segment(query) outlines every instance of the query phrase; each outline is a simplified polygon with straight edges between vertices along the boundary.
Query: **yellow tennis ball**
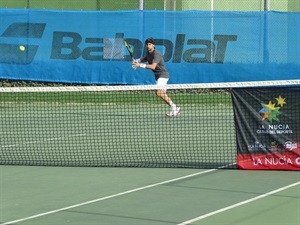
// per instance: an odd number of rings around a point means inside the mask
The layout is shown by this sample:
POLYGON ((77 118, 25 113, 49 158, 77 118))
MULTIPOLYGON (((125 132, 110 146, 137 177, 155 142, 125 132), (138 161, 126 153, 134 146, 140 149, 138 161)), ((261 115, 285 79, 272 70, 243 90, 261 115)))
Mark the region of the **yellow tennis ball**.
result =
POLYGON ((25 51, 25 47, 22 45, 20 45, 19 48, 20 51, 25 51))

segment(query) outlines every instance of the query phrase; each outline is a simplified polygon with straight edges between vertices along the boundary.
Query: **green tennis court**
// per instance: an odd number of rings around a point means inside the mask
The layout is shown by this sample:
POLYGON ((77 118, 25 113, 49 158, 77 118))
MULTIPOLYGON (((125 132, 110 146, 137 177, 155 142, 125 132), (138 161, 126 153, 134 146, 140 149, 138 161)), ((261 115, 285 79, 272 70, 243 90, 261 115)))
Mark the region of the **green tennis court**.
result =
POLYGON ((0 191, 1 195, 0 212, 0 224, 35 224, 39 225, 68 224, 140 225, 199 224, 236 224, 240 225, 257 224, 277 224, 298 225, 300 221, 300 173, 290 171, 244 171, 235 169, 236 151, 234 122, 230 96, 226 91, 210 90, 195 94, 191 91, 169 92, 177 102, 182 102, 182 114, 174 119, 164 116, 168 109, 150 92, 123 91, 110 93, 94 92, 17 92, 1 94, 1 161, 4 165, 0 166, 0 191))
POLYGON ((298 225, 300 221, 300 176, 299 172, 278 171, 207 170, 189 169, 147 168, 100 168, 56 167, 0 166, 0 173, 1 182, 0 189, 1 197, 0 212, 1 224, 41 224, 48 225, 59 224, 63 225, 70 224, 86 225, 93 224, 117 225, 132 224, 166 225, 175 224, 203 224, 207 225, 224 224, 237 224, 241 225, 258 224, 298 225))
MULTIPOLYGON (((258 90, 259 95, 243 88, 292 86, 300 84, 299 77, 299 1, 241 0, 232 1, 216 0, 113 0, 64 0, 1 0, 0 53, 0 225, 259 225, 300 225, 300 172, 290 170, 282 171, 273 169, 280 164, 284 168, 299 169, 300 160, 299 141, 299 92, 283 90, 273 95, 274 91, 258 90), (155 95, 156 85, 141 85, 155 83, 152 73, 132 70, 130 56, 120 40, 126 39, 134 51, 131 59, 146 56, 145 39, 153 36, 170 74, 170 81, 167 88, 172 101, 164 100, 175 108, 173 102, 181 108, 181 115, 173 118, 166 117, 170 107, 155 95), (264 170, 240 170, 242 160, 243 165, 255 164, 264 170), (244 90, 248 93, 234 93, 234 89, 244 90), (297 94, 285 96, 292 92, 297 94)), ((156 75, 166 76, 163 64, 159 63, 156 75)), ((151 64, 157 62, 156 58, 146 60, 151 64)))

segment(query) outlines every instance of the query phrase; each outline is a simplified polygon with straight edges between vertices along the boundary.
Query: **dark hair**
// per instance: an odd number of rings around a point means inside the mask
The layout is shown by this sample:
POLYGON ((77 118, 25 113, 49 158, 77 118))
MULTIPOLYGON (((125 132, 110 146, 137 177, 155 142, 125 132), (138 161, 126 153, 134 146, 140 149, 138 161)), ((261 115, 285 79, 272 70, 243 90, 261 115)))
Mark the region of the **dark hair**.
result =
POLYGON ((153 38, 151 37, 152 38, 147 38, 145 42, 146 45, 148 43, 155 44, 155 42, 153 38))

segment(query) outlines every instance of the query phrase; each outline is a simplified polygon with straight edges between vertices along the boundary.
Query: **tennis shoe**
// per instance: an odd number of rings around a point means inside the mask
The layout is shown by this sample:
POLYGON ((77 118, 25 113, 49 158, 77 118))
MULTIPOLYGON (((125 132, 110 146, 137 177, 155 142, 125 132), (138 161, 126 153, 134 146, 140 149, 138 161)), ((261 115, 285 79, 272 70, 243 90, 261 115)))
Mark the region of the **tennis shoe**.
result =
POLYGON ((179 115, 180 115, 180 107, 176 107, 176 108, 171 110, 171 112, 166 114, 168 117, 175 117, 179 115))

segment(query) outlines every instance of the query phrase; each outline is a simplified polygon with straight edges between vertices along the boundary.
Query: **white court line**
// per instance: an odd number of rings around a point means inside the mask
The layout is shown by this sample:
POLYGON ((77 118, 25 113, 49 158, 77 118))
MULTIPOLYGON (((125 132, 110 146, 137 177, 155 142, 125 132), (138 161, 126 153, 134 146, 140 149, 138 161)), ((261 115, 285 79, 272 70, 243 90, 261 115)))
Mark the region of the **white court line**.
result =
POLYGON ((240 206, 260 199, 271 195, 284 190, 295 186, 300 185, 300 182, 296 182, 296 183, 291 184, 275 190, 258 196, 241 202, 224 208, 214 211, 198 217, 184 222, 177 225, 187 225, 192 223, 203 219, 214 215, 231 209, 235 208, 240 206))
MULTIPOLYGON (((105 200, 117 197, 139 191, 165 184, 192 177, 211 172, 218 170, 216 169, 209 169, 211 170, 207 170, 196 173, 165 181, 153 184, 138 188, 130 190, 113 195, 108 196, 100 198, 85 202, 77 204, 62 208, 31 216, 11 221, 2 223, 1 225, 6 225, 13 224, 24 221, 44 216, 56 213, 74 208, 86 205, 105 200)), ((224 168, 230 166, 230 165, 221 167, 219 168, 224 168)))

